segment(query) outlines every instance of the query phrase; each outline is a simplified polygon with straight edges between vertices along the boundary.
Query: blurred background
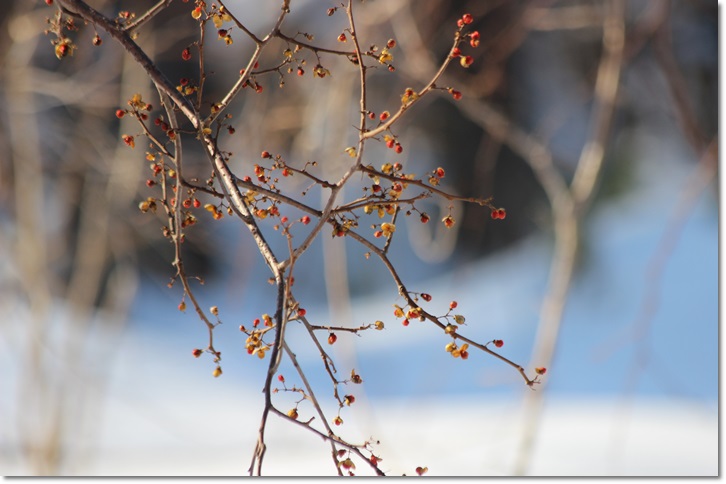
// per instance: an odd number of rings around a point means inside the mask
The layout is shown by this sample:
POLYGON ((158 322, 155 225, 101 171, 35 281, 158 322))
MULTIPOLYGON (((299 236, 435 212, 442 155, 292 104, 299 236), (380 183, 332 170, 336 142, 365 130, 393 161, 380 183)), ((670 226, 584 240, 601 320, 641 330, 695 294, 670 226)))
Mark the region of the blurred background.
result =
MULTIPOLYGON (((341 434, 356 441, 375 438, 384 471, 396 476, 427 465, 430 475, 718 475, 718 5, 711 1, 515 1, 375 0, 355 5, 358 32, 364 46, 396 39, 393 74, 381 66, 369 74, 369 104, 374 111, 395 110, 405 87, 423 87, 449 52, 457 18, 469 11, 481 36, 480 47, 462 49, 476 60, 468 70, 454 62, 438 84, 463 92, 459 102, 443 90, 425 98, 394 129, 405 149, 399 156, 373 143, 367 153, 371 164, 397 161, 419 175, 442 165, 446 171, 443 188, 467 197, 489 197, 507 210, 507 220, 491 220, 488 207, 455 204, 456 226, 400 221, 390 253, 410 291, 431 293, 431 313, 444 313, 453 299, 467 319, 466 333, 476 341, 505 340, 502 354, 527 368, 548 367, 543 383, 531 391, 513 369, 476 351, 466 363, 445 353, 441 332, 415 322, 405 328, 392 315, 392 305, 402 302, 386 269, 353 241, 322 235, 296 267, 296 297, 319 324, 358 326, 382 319, 386 331, 342 336, 331 350, 343 375, 354 367, 366 382, 356 388, 357 405, 344 409, 341 434)), ((72 35, 79 47, 73 56, 59 61, 44 30, 56 10, 42 2, 10 0, 2 11, 0 169, 0 467, 5 475, 239 475, 247 472, 256 437, 266 362, 247 356, 239 326, 275 309, 269 273, 245 229, 229 217, 215 223, 203 213, 185 243, 187 272, 205 278, 196 291, 204 306, 218 305, 223 323, 215 332, 215 347, 222 352, 224 376, 212 378, 213 362, 191 357, 191 349, 206 346, 206 329, 191 312, 180 313, 181 287, 168 288, 174 249, 161 234, 162 217, 139 213, 137 204, 155 193, 143 183, 151 175, 141 142, 131 151, 120 139, 139 130, 133 121, 113 116, 135 92, 159 106, 145 73, 102 31, 103 46, 93 47, 90 25, 72 35)), ((234 153, 230 166, 239 176, 250 175, 262 149, 281 154, 295 167, 314 160, 332 180, 351 160, 341 152, 357 140, 358 73, 346 59, 320 54, 331 77, 312 78, 315 57, 307 53, 304 76, 272 74, 256 78, 264 92, 243 91, 230 108, 235 134, 221 137, 222 148, 234 153)), ((180 61, 180 51, 196 39, 190 4, 176 2, 140 31, 138 41, 171 80, 199 75, 194 64, 180 61)), ((321 440, 272 418, 264 473, 276 475, 329 475, 335 473, 321 440)), ((218 100, 236 79, 254 47, 237 29, 229 47, 210 29, 205 100, 218 100)), ((282 32, 313 34, 316 43, 333 49, 347 22, 343 13, 325 14, 336 2, 294 0, 282 32)), ((293 326, 290 341, 325 408, 336 410, 317 352, 293 326)), ((279 12, 279 3, 238 0, 227 5, 253 31, 264 36, 279 12)), ((186 147, 187 172, 204 180, 211 172, 192 142, 186 147)), ((148 1, 92 2, 108 16, 123 10, 142 12, 148 1)), ((285 42, 274 42, 262 58, 261 69, 280 63, 285 42)), ((438 221, 449 207, 431 199, 419 207, 438 221)), ((265 223, 274 247, 285 252, 286 242, 265 223)), ((363 179, 344 191, 344 200, 357 199, 363 179)), ((312 189, 305 200, 319 207, 321 194, 312 189)), ((294 382, 294 371, 286 361, 280 371, 294 382)), ((293 404, 292 396, 280 395, 280 409, 293 404)), ((300 406, 302 419, 313 409, 300 406)))

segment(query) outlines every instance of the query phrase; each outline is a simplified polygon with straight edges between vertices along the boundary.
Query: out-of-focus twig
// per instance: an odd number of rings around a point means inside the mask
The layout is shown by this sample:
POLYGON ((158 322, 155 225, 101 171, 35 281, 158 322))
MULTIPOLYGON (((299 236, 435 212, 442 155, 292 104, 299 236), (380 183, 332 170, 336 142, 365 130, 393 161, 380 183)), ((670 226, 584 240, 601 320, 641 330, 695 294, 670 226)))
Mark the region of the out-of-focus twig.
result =
MULTIPOLYGON (((542 305, 539 325, 532 356, 532 360, 549 368, 555 356, 563 314, 574 270, 579 242, 580 224, 592 200, 600 175, 617 96, 625 42, 624 0, 612 0, 606 4, 603 26, 603 53, 600 61, 595 87, 595 103, 591 116, 590 135, 581 152, 574 177, 569 189, 550 199, 555 229, 555 252, 551 265, 547 293, 542 305)), ((526 474, 531 458, 542 415, 543 391, 525 395, 525 410, 523 426, 524 434, 515 464, 515 474, 520 475, 526 474)))

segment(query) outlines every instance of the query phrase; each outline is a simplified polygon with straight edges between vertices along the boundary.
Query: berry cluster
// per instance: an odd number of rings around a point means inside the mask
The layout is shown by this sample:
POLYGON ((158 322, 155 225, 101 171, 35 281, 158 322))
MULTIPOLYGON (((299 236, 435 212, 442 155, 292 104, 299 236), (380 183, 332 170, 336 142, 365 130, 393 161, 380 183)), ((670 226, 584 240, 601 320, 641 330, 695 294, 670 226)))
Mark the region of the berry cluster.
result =
MULTIPOLYGON (((264 149, 256 163, 244 163, 239 175, 231 172, 232 153, 224 151, 222 133, 235 134, 228 108, 233 99, 248 88, 262 94, 265 76, 278 76, 280 88, 293 72, 300 79, 311 69, 314 78, 330 79, 328 55, 346 59, 361 75, 361 91, 365 94, 367 69, 384 67, 394 73, 395 38, 365 49, 353 22, 351 5, 328 8, 328 16, 345 8, 350 25, 335 34, 337 48, 319 47, 312 34, 301 32, 289 37, 281 29, 290 3, 284 0, 278 21, 266 37, 258 37, 221 4, 196 0, 189 6, 184 21, 199 29, 200 37, 181 48, 181 66, 199 70, 168 86, 158 80, 157 70, 152 73, 161 94, 163 114, 153 115, 154 106, 136 93, 123 108, 115 109, 115 117, 124 125, 130 117, 138 123, 141 131, 120 136, 123 143, 134 149, 141 139, 148 141, 146 156, 151 174, 144 184, 155 193, 138 203, 141 213, 155 213, 159 207, 167 217, 161 232, 174 244, 176 273, 168 285, 179 279, 185 291, 177 309, 186 312, 187 302, 209 329, 209 345, 191 350, 194 358, 213 355, 213 377, 222 376, 221 355, 213 346, 213 330, 221 323, 217 305, 203 311, 192 291, 182 263, 182 246, 189 228, 205 220, 236 216, 250 231, 272 273, 271 282, 277 285, 279 300, 273 316, 263 314, 248 328, 241 326, 247 353, 267 361, 266 412, 270 410, 295 421, 305 414, 307 402, 312 402, 324 418, 299 422, 330 438, 339 473, 354 474, 357 458, 381 472, 370 442, 355 446, 336 435, 334 429, 345 424, 340 411, 356 402, 354 394, 339 392, 339 385, 359 385, 364 381, 354 368, 347 379, 339 380, 328 350, 344 335, 370 329, 385 330, 383 320, 359 327, 314 325, 306 310, 295 300, 293 271, 296 263, 327 224, 331 235, 362 244, 388 268, 404 301, 394 306, 393 315, 406 327, 414 320, 431 323, 452 340, 444 348, 455 358, 468 359, 470 349, 477 348, 498 357, 523 373, 520 367, 489 348, 503 348, 503 340, 495 339, 481 346, 463 335, 466 317, 454 312, 459 304, 452 300, 446 313, 438 316, 427 311, 433 299, 429 293, 408 291, 388 255, 389 246, 401 231, 400 217, 415 215, 425 225, 432 217, 419 209, 421 200, 434 197, 452 202, 439 216, 444 228, 454 228, 453 202, 470 202, 491 208, 491 219, 505 219, 505 209, 492 206, 492 199, 463 198, 446 191, 446 172, 441 166, 418 176, 394 158, 404 152, 404 145, 394 130, 399 118, 431 92, 444 92, 456 102, 464 97, 460 90, 435 85, 447 66, 456 58, 465 69, 473 65, 475 58, 465 52, 480 45, 480 33, 473 29, 474 18, 469 12, 458 19, 451 49, 436 75, 422 87, 406 87, 389 110, 370 110, 366 96, 362 93, 358 140, 339 154, 349 168, 341 179, 329 180, 314 160, 305 164, 264 149), (284 338, 287 323, 305 327, 321 354, 323 365, 331 380, 333 397, 339 405, 336 417, 324 416, 305 378, 302 386, 288 387, 277 365, 287 357, 297 366, 293 352, 280 353, 291 341, 284 338), (229 47, 242 35, 256 47, 226 95, 210 100, 206 89, 210 57, 205 55, 205 38, 229 47), (200 143, 210 162, 209 179, 191 178, 182 163, 181 149, 193 139, 200 143), (286 413, 270 402, 274 374, 282 387, 273 389, 301 396, 286 413), (348 201, 342 200, 341 189, 356 174, 365 181, 362 193, 348 201), (391 151, 373 165, 365 145, 382 142, 391 151), (288 250, 276 254, 266 240, 268 231, 284 237, 288 250), (312 186, 331 195, 321 207, 305 198, 312 186), (369 231, 359 230, 363 220, 371 221, 369 231)), ((101 13, 83 20, 100 27, 128 45, 140 23, 153 17, 121 11, 116 19, 100 21, 101 13)), ((59 59, 72 55, 76 46, 65 33, 76 29, 72 15, 65 20, 61 10, 51 29, 56 35, 54 50, 59 59)), ((524 377, 530 387, 547 369, 538 366, 534 381, 524 377)), ((103 42, 97 33, 91 42, 98 47, 103 42)), ((423 476, 429 469, 417 466, 416 473, 423 476)), ((264 450, 264 427, 259 442, 264 450)))

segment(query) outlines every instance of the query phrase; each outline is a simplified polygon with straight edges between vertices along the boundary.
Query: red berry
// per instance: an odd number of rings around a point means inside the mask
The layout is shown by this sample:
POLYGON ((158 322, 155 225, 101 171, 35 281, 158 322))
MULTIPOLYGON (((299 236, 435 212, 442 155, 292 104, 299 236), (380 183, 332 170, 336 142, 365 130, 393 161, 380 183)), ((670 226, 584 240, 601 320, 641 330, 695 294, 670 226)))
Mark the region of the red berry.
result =
POLYGON ((501 348, 504 344, 503 340, 500 340, 496 339, 498 340, 493 340, 493 344, 498 348, 501 348))
POLYGON ((445 171, 442 167, 438 167, 435 172, 436 176, 440 178, 446 177, 445 176, 445 171))
POLYGON ((499 218, 499 214, 497 209, 491 211, 491 218, 496 220, 497 219, 499 218))
POLYGON ((539 375, 543 375, 546 373, 547 369, 543 367, 537 367, 536 369, 535 367, 535 372, 539 375))
POLYGON ((498 218, 501 219, 505 219, 506 217, 506 212, 504 209, 500 209, 496 212, 498 212, 498 218))
POLYGON ((277 376, 279 381, 284 383, 285 379, 283 375, 281 374, 277 376))
POLYGON ((193 204, 194 208, 199 208, 201 206, 201 202, 197 199, 196 198, 193 200, 193 204))
POLYGON ((304 317, 306 314, 306 310, 302 308, 298 308, 297 313, 299 317, 304 317))
POLYGON ((474 19, 472 15, 469 13, 467 13, 463 15, 461 20, 462 20, 464 24, 468 24, 467 25, 472 23, 474 19))
POLYGON ((185 48, 182 52, 181 56, 184 61, 187 61, 191 59, 191 52, 189 48, 185 48))
POLYGON ((422 293, 421 296, 425 301, 430 302, 432 300, 432 296, 426 293, 422 293))
POLYGON ((407 326, 409 325, 409 321, 408 319, 404 319, 402 322, 403 326, 407 326))
POLYGON ((185 199, 182 204, 184 208, 191 208, 192 203, 191 199, 185 199))
POLYGON ((400 143, 396 143, 394 149, 394 151, 398 154, 400 154, 403 150, 403 149, 400 143))
POLYGON ((388 148, 392 148, 394 147, 396 143, 394 139, 388 139, 390 140, 386 141, 386 145, 388 148))
POLYGON ((461 54, 461 50, 457 47, 456 47, 452 49, 451 53, 451 57, 454 58, 459 57, 461 54))
POLYGON ((457 25, 460 29, 461 28, 464 26, 464 23, 462 19, 458 19, 457 21, 457 25))
POLYGON ((426 213, 422 213, 420 219, 422 224, 423 222, 424 224, 429 222, 430 218, 426 213))
POLYGON ((462 93, 459 91, 451 89, 450 92, 451 93, 453 98, 458 101, 459 100, 462 98, 462 93))
POLYGON ((450 309, 455 309, 458 305, 457 301, 451 301, 450 304, 450 309))
POLYGON ((261 157, 264 158, 270 158, 272 157, 270 153, 268 151, 264 151, 261 153, 261 157))
POLYGON ((199 358, 202 355, 203 351, 202 349, 194 349, 192 353, 195 358, 199 358))
POLYGON ((122 118, 125 114, 127 112, 123 111, 125 110, 119 109, 117 110, 116 111, 116 117, 118 118, 122 118))
POLYGON ((461 65, 466 68, 470 67, 473 64, 474 60, 472 56, 468 56, 461 57, 460 62, 461 65))
POLYGON ((304 216, 301 218, 301 222, 306 225, 310 223, 310 217, 308 216, 304 216))
POLYGON ((305 72, 303 68, 299 67, 298 67, 297 71, 297 75, 299 76, 303 76, 305 72))
POLYGON ((333 344, 337 341, 337 335, 334 333, 330 333, 329 337, 328 338, 328 344, 332 345, 333 344))
POLYGON ((387 111, 382 111, 384 112, 380 113, 379 118, 381 121, 385 121, 390 115, 391 114, 387 111))

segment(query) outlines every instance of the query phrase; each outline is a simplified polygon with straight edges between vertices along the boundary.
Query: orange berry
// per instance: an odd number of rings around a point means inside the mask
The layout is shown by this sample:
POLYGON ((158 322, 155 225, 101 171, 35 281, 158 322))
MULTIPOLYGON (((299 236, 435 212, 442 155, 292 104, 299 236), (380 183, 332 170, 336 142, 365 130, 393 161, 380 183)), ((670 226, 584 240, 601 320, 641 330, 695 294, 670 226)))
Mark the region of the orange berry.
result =
POLYGON ((539 375, 543 375, 546 373, 547 369, 544 367, 537 367, 536 369, 535 367, 535 372, 539 375))

